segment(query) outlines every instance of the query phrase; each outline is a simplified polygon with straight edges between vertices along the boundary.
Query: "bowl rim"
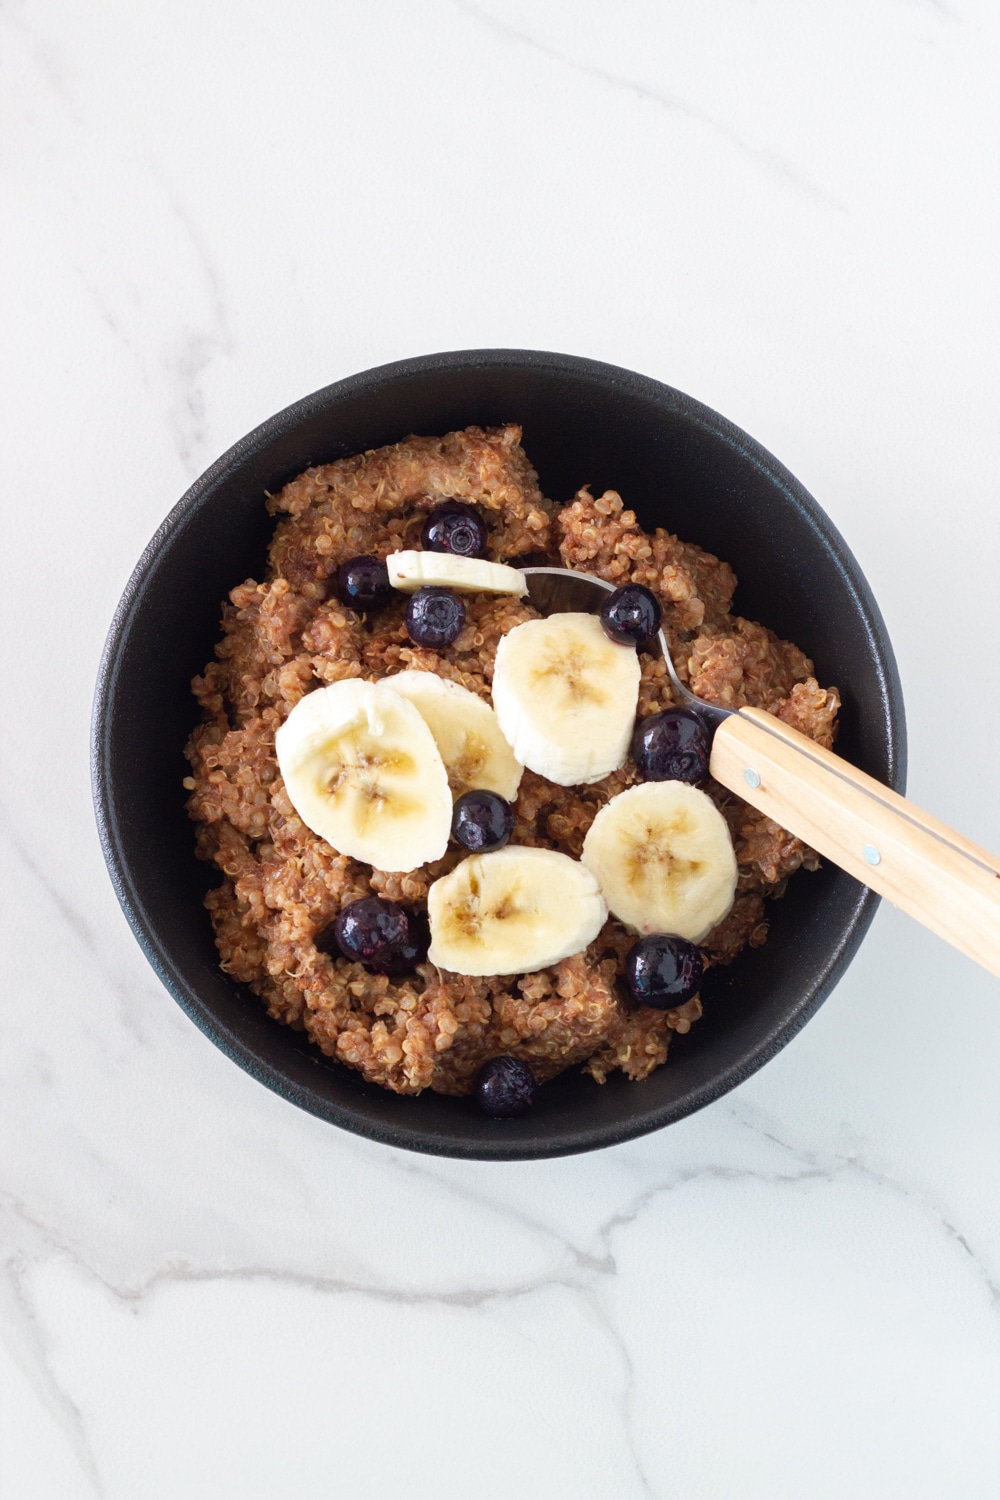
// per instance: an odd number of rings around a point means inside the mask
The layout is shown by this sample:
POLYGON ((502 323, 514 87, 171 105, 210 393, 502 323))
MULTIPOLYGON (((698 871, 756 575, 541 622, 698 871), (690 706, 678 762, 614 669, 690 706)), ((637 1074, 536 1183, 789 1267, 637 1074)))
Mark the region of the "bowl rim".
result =
POLYGON ((178 538, 221 480, 283 435, 341 400, 379 393, 391 382, 458 370, 543 370, 555 376, 562 373, 653 400, 729 446, 779 489, 820 538, 837 566, 873 646, 879 694, 886 707, 888 785, 905 792, 906 768, 905 708, 895 658, 882 615, 862 571, 839 531, 796 477, 751 436, 711 408, 671 386, 619 366, 581 356, 539 350, 498 348, 453 350, 410 357, 367 369, 329 384, 284 407, 234 443, 198 476, 161 522, 140 555, 114 613, 100 661, 91 716, 91 782, 99 839, 115 893, 134 935, 156 975, 188 1016, 234 1063, 278 1095, 319 1118, 379 1143, 432 1155, 483 1160, 527 1160, 573 1154, 619 1144, 663 1128, 725 1095, 760 1069, 798 1033, 838 982, 870 925, 881 898, 860 883, 850 919, 824 965, 815 971, 797 1006, 727 1068, 662 1105, 617 1123, 567 1129, 540 1142, 498 1137, 471 1142, 458 1131, 430 1134, 402 1125, 390 1127, 345 1103, 332 1101, 291 1079, 225 1026, 178 971, 149 911, 137 896, 121 836, 114 789, 108 771, 113 702, 136 611, 165 541, 178 538))

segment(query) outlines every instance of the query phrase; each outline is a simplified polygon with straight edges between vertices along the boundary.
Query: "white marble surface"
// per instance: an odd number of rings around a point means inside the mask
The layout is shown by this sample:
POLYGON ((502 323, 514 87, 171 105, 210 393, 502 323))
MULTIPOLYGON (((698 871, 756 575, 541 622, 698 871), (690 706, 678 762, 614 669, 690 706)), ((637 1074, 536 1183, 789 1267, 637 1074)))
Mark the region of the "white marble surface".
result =
POLYGON ((160 989, 119 913, 101 860, 89 801, 86 728, 99 648, 119 593, 143 544, 193 476, 260 419, 325 382, 387 360, 435 349, 504 345, 568 350, 625 364, 685 389, 748 428, 799 475, 849 539, 880 600, 898 655, 910 716, 911 795, 987 845, 1000 848, 1000 692, 995 653, 1000 501, 997 154, 1000 17, 992 0, 878 0, 877 4, 527 0, 223 3, 219 0, 4 0, 0 13, 3 568, 2 862, 0 1494, 7 1500, 265 1500, 544 1496, 738 1500, 993 1500, 1000 1488, 1000 985, 886 907, 848 975, 799 1040, 724 1102, 657 1136, 589 1157, 511 1166, 426 1160, 359 1141, 298 1112, 229 1065, 160 989))

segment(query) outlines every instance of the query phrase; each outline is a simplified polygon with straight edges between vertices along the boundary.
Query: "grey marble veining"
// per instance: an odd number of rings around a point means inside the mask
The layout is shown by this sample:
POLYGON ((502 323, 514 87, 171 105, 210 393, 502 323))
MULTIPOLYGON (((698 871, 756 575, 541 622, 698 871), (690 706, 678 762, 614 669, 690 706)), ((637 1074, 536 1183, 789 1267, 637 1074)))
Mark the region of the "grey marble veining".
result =
POLYGON ((752 161, 775 173, 789 185, 842 212, 847 212, 846 205, 831 197, 818 186, 804 178, 789 161, 773 151, 755 146, 743 138, 727 124, 676 95, 667 93, 638 79, 620 75, 595 64, 577 60, 540 40, 529 31, 510 24, 501 17, 464 0, 450 0, 457 10, 489 27, 500 37, 533 50, 567 68, 616 90, 623 90, 638 99, 680 116, 714 133, 752 161))

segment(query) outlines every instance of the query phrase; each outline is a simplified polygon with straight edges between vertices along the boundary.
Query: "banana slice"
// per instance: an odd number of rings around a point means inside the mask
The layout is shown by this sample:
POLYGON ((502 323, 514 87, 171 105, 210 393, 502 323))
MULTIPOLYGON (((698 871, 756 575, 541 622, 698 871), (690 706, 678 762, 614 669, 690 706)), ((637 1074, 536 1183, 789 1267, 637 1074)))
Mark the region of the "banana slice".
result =
POLYGON ((556 851, 510 845, 496 852, 468 857, 451 872, 432 884, 427 895, 431 937, 429 960, 440 967, 464 975, 481 976, 529 973, 549 966, 584 949, 598 935, 608 913, 595 876, 581 864, 556 851))
POLYGON ((483 592, 523 596, 527 591, 527 581, 520 569, 486 560, 430 551, 406 550, 389 554, 386 559, 390 583, 397 589, 410 593, 429 585, 443 585, 460 592, 483 592))
POLYGON ((515 799, 524 768, 517 760, 502 733, 494 711, 487 702, 457 683, 424 671, 406 671, 386 680, 386 684, 416 706, 430 729, 445 766, 452 792, 456 797, 471 789, 488 789, 511 802, 515 799))
POLYGON ((290 800, 303 821, 338 852, 390 872, 406 872, 444 855, 449 837, 453 805, 445 767, 431 731, 415 706, 385 684, 349 679, 313 691, 299 701, 276 735, 277 759, 290 800))
POLYGON ((628 753, 638 698, 640 667, 635 647, 619 645, 607 638, 596 615, 567 612, 520 624, 501 639, 496 654, 492 695, 500 727, 520 763, 561 786, 593 783, 622 765, 628 753))
POLYGON ((667 933, 695 943, 700 942, 730 910, 736 889, 737 864, 727 824, 707 794, 679 780, 641 783, 612 798, 598 813, 584 841, 581 859, 596 877, 612 912, 624 923, 641 934, 667 933))

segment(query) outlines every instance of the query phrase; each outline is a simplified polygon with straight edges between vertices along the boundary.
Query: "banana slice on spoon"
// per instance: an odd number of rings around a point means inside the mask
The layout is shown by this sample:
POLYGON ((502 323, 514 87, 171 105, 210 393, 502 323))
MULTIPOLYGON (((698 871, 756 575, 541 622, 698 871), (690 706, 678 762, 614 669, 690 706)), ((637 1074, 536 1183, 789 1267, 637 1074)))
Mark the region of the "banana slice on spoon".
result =
POLYGON ((524 572, 509 565, 493 562, 487 559, 427 550, 404 550, 387 555, 386 564, 391 585, 400 591, 411 593, 425 586, 437 585, 449 587, 458 592, 481 592, 522 596, 528 590, 524 572))

